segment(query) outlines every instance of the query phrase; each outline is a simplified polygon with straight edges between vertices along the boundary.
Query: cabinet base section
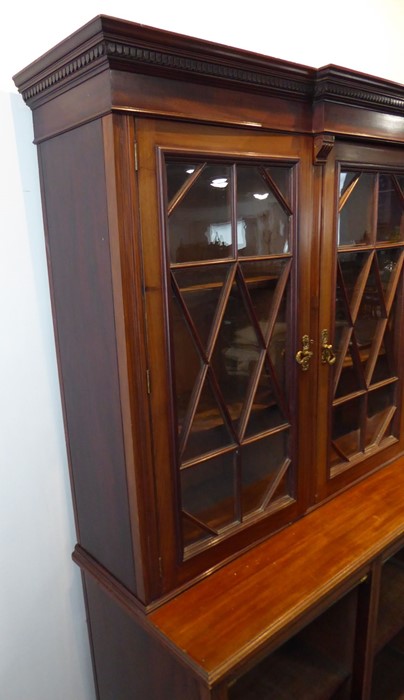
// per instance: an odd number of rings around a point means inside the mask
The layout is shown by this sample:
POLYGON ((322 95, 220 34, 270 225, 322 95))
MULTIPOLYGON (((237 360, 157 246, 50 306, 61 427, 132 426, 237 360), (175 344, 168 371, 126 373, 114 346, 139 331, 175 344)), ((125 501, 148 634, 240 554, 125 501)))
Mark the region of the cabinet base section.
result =
POLYGON ((229 690, 228 700, 316 700, 348 700, 351 696, 351 680, 354 661, 354 644, 359 588, 355 587, 313 621, 260 663, 238 679, 229 690))
POLYGON ((170 652, 131 616, 122 609, 95 581, 91 576, 84 574, 84 584, 86 595, 96 685, 99 700, 152 700, 201 700, 205 697, 201 682, 188 670, 179 663, 170 652))
POLYGON ((320 656, 317 650, 301 647, 296 640, 292 640, 270 657, 266 664, 266 669, 262 664, 247 676, 241 679, 229 692, 229 700, 261 700, 265 698, 288 700, 320 700, 327 698, 346 700, 349 698, 350 678, 348 673, 324 656, 320 656))
POLYGON ((383 698, 386 700, 402 700, 404 697, 404 636, 402 632, 397 641, 395 639, 381 651, 380 651, 375 660, 371 696, 371 700, 379 700, 383 698))

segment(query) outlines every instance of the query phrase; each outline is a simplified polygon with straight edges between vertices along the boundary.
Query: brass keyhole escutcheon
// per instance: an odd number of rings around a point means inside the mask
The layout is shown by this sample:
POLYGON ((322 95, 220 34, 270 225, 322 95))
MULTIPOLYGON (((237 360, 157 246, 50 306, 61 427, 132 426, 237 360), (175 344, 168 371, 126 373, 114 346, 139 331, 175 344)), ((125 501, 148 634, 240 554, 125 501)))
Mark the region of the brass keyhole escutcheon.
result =
POLYGON ((302 340, 302 349, 297 352, 295 358, 297 362, 301 367, 302 371, 307 371, 309 368, 310 360, 314 353, 309 349, 310 345, 313 341, 309 337, 308 335, 303 335, 302 340))
POLYGON ((336 361, 336 356, 333 350, 332 344, 328 344, 328 330, 323 328, 321 335, 321 362, 324 364, 333 365, 336 361))

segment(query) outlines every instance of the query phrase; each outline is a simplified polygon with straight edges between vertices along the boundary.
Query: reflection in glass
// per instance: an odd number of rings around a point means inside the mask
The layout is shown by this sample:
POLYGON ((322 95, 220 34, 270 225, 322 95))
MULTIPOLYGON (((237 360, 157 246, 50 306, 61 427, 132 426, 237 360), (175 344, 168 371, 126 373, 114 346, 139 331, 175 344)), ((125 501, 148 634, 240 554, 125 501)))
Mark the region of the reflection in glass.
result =
POLYGON ((234 470, 234 453, 228 453, 180 471, 182 509, 213 530, 217 531, 236 520, 235 511, 234 483, 235 479, 234 470))
POLYGON ((166 236, 168 257, 171 264, 170 353, 178 428, 176 439, 183 543, 185 547, 206 542, 239 524, 243 517, 266 511, 267 506, 288 495, 291 489, 289 446, 290 437, 289 392, 291 380, 286 378, 286 364, 290 302, 292 179, 293 166, 243 161, 237 163, 206 159, 199 154, 194 158, 166 156, 166 236))
MULTIPOLYGON (((202 346, 206 349, 210 335, 218 304, 229 269, 229 265, 209 265, 197 270, 181 268, 171 271, 179 287, 182 298, 191 317, 197 334, 201 342, 202 346)), ((182 353, 183 362, 187 362, 187 357, 186 353, 182 353)))
POLYGON ((394 355, 394 349, 396 342, 394 338, 397 329, 396 326, 396 303, 393 303, 390 313, 388 322, 378 353, 371 379, 372 384, 388 379, 397 375, 398 372, 397 361, 394 355))
POLYGON ((183 186, 190 178, 196 170, 197 166, 196 162, 175 162, 175 161, 167 163, 167 199, 170 203, 179 192, 183 186))
POLYGON ((343 195, 354 181, 360 177, 360 173, 354 172, 350 172, 342 171, 340 175, 339 190, 340 196, 343 195))
POLYGON ((206 378, 201 394, 198 405, 196 410, 183 456, 183 460, 185 461, 229 445, 233 442, 230 432, 223 417, 222 413, 208 380, 206 378))
POLYGON ((333 407, 332 428, 332 439, 338 451, 342 453, 347 459, 361 452, 360 427, 360 423, 363 400, 362 398, 356 398, 333 407))
MULTIPOLYGON (((241 450, 242 494, 242 509, 243 515, 253 512, 266 504, 266 499, 274 482, 285 463, 289 453, 289 431, 283 431, 276 434, 243 446, 241 450)), ((277 498, 288 494, 288 485, 286 476, 284 476, 276 493, 277 498)))
POLYGON ((389 300, 391 289, 396 280, 396 274, 400 274, 401 268, 402 248, 395 248, 391 249, 383 249, 377 251, 377 259, 381 283, 383 290, 386 302, 389 300))
POLYGON ((370 252, 347 252, 343 253, 339 253, 338 258, 339 264, 341 271, 343 283, 351 310, 355 305, 359 291, 363 283, 363 279, 364 275, 368 274, 368 264, 370 261, 370 252))
POLYGON ((404 175, 402 174, 396 174, 396 179, 397 179, 400 190, 404 197, 404 175))
POLYGON ((248 289, 256 317, 259 323, 264 336, 267 334, 269 320, 272 318, 274 304, 276 301, 276 293, 280 279, 289 263, 287 259, 241 263, 241 267, 248 289))
POLYGON ((184 317, 183 312, 175 296, 173 296, 171 307, 172 338, 174 354, 174 369, 178 432, 181 432, 185 416, 192 394, 195 382, 201 368, 201 362, 189 329, 184 317))
POLYGON ((233 421, 237 421, 240 415, 251 377, 257 363, 262 347, 258 339, 254 326, 245 306, 243 299, 237 284, 234 283, 228 301, 218 335, 212 359, 213 368, 218 382, 233 421))
POLYGON ((368 399, 366 427, 365 444, 367 447, 372 444, 377 444, 386 434, 387 429, 391 427, 391 420, 394 413, 395 405, 396 384, 394 383, 383 387, 377 390, 369 392, 368 399))
POLYGON ((331 443, 329 451, 329 462, 331 469, 336 466, 340 464, 348 461, 347 458, 340 453, 338 451, 332 443, 331 443))
POLYGON ((259 380, 256 392, 252 406, 249 420, 246 431, 246 436, 251 436, 266 431, 283 424, 287 421, 278 403, 278 401, 273 389, 272 380, 267 364, 264 364, 259 380))
MULTIPOLYGON (((357 319, 371 319, 376 320, 385 317, 385 308, 382 297, 381 297, 378 283, 377 283, 375 271, 372 265, 372 267, 366 281, 365 287, 363 291, 357 319)), ((365 337, 364 342, 369 342, 369 338, 365 337)))
POLYGON ((286 361, 287 343, 288 339, 287 332, 288 327, 287 322, 287 307, 288 299, 285 292, 280 304, 273 328, 269 345, 269 352, 271 360, 280 389, 286 393, 287 378, 286 377, 286 361))
POLYGON ((345 346, 347 341, 347 335, 352 327, 352 323, 349 311, 347 307, 348 302, 345 295, 343 283, 342 285, 339 273, 337 277, 336 292, 335 317, 335 323, 334 346, 335 350, 338 355, 341 354, 342 350, 345 346))
POLYGON ((286 202, 290 205, 291 203, 291 191, 290 193, 291 185, 290 179, 291 173, 291 168, 286 166, 270 166, 265 168, 266 172, 275 185, 278 189, 286 202))
POLYGON ((377 241, 387 241, 391 242, 402 241, 404 238, 404 200, 401 193, 398 189, 392 176, 384 174, 379 177, 378 217, 377 220, 377 241))
POLYGON ((339 219, 338 245, 358 245, 369 244, 372 240, 373 223, 374 195, 376 176, 369 173, 362 173, 356 185, 350 194, 341 211, 339 219))
POLYGON ((362 296, 358 313, 354 326, 354 333, 359 351, 360 357, 364 372, 371 353, 372 343, 375 337, 376 330, 379 326, 379 321, 386 316, 384 304, 380 296, 380 292, 377 284, 375 278, 374 270, 372 269, 367 280, 362 296))
POLYGON ((200 525, 191 518, 184 513, 182 513, 182 533, 183 543, 184 547, 188 546, 194 543, 203 541, 209 539, 214 536, 215 533, 210 532, 206 530, 200 525))
POLYGON ((365 387, 365 381, 362 367, 355 350, 354 342, 350 341, 342 366, 340 375, 335 395, 337 398, 351 394, 365 387))
POLYGON ((239 165, 237 169, 237 218, 245 223, 245 246, 239 246, 240 255, 264 255, 285 253, 289 251, 289 217, 274 194, 257 166, 245 166, 239 165))
MULTIPOLYGON (((223 164, 206 166, 174 208, 168 219, 168 237, 171 262, 182 262, 225 258, 231 255, 232 247, 231 218, 231 167, 223 164)), ((172 164, 167 163, 167 180, 170 181, 170 168, 172 164)))

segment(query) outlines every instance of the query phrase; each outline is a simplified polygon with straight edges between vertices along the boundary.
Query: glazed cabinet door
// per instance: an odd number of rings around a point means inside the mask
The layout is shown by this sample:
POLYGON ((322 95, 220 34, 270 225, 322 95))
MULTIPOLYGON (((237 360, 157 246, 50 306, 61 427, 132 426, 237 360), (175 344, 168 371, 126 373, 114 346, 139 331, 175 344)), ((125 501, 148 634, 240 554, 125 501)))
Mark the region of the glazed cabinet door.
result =
POLYGON ((402 383, 403 379, 403 284, 404 238, 404 157, 402 150, 390 148, 380 149, 340 144, 326 167, 324 186, 324 213, 321 261, 321 300, 319 333, 321 352, 319 387, 319 498, 326 496, 396 457, 403 449, 402 383))
POLYGON ((311 257, 316 244, 311 237, 311 183, 310 140, 305 138, 145 120, 137 122, 138 168, 150 382, 150 407, 153 429, 155 485, 159 527, 162 591, 167 590, 215 565, 297 517, 305 508, 308 466, 310 460, 309 419, 302 407, 310 402, 312 345, 301 338, 309 334, 311 257))

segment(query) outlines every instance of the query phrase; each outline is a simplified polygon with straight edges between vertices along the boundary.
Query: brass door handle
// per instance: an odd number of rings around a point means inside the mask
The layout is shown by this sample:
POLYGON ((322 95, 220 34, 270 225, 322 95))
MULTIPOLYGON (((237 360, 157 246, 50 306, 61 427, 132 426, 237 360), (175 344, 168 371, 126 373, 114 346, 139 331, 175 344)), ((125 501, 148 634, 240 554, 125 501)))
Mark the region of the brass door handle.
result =
POLYGON ((321 335, 321 362, 324 364, 333 365, 336 361, 336 356, 333 350, 332 344, 328 344, 328 330, 323 328, 321 335))
POLYGON ((302 371, 308 371, 309 367, 310 360, 314 353, 309 349, 310 345, 313 341, 309 339, 309 335, 303 335, 302 340, 302 349, 297 352, 295 358, 297 362, 301 367, 302 371))

